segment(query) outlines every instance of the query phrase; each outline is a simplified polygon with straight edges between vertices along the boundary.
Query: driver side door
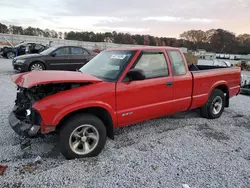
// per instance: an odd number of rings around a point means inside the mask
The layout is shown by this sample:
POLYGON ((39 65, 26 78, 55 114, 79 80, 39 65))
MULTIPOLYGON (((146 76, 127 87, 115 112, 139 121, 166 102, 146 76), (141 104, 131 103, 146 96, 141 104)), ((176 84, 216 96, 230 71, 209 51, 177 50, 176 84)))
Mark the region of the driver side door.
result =
POLYGON ((117 83, 116 92, 117 114, 118 122, 118 126, 122 126, 136 123, 142 121, 151 119, 163 116, 167 114, 171 113, 172 108, 173 90, 173 78, 169 69, 169 63, 167 60, 165 51, 160 51, 143 51, 139 56, 132 67, 133 68, 140 68, 145 72, 146 80, 128 81, 126 77, 122 81, 117 83))

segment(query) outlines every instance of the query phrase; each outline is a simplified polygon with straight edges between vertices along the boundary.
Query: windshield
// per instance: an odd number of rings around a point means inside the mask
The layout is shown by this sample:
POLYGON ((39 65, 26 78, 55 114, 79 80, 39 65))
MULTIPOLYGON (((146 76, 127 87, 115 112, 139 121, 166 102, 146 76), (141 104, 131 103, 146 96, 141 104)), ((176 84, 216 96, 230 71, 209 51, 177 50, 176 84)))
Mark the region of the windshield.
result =
POLYGON ((116 81, 119 75, 127 64, 132 58, 134 54, 134 51, 103 51, 96 56, 80 69, 81 72, 84 72, 92 75, 101 79, 103 79, 109 81, 116 81))
POLYGON ((40 53, 42 55, 48 55, 57 48, 55 47, 51 47, 45 50, 40 53))

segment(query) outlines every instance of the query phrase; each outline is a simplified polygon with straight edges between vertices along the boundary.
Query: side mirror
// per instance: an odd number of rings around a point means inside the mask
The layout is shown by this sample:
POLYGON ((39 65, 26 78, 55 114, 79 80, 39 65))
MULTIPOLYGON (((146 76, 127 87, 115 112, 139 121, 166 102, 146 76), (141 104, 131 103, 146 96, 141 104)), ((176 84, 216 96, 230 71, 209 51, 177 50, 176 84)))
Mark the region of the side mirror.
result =
POLYGON ((52 52, 54 53, 51 53, 51 56, 54 57, 56 56, 56 53, 52 52))
POLYGON ((141 69, 135 68, 130 70, 129 70, 127 74, 127 77, 129 77, 130 81, 141 80, 147 79, 146 78, 144 71, 141 69))

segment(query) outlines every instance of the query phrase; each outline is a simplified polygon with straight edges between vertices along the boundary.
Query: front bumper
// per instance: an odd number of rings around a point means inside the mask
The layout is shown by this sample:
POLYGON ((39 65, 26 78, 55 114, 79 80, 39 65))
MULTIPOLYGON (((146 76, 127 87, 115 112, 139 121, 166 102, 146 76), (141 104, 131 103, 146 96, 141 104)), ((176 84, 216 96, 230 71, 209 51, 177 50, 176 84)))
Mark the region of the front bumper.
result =
POLYGON ((28 71, 28 66, 25 64, 12 64, 12 65, 15 70, 22 71, 28 71))
POLYGON ((35 125, 29 124, 24 121, 19 120, 16 116, 14 112, 14 111, 16 107, 14 107, 14 108, 11 112, 8 117, 9 123, 9 124, 11 127, 19 136, 24 137, 34 137, 38 135, 40 131, 40 127, 39 125, 35 125))

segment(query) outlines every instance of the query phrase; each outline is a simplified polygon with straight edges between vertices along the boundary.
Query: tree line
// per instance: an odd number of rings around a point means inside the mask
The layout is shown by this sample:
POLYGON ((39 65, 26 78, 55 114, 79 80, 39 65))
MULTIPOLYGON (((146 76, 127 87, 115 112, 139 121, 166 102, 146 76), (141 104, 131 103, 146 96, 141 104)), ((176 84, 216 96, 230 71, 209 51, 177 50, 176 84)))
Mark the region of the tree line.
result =
POLYGON ((198 30, 192 30, 186 31, 181 34, 179 39, 166 37, 157 37, 150 35, 145 35, 125 33, 113 31, 113 32, 96 33, 87 31, 81 32, 69 31, 71 32, 64 32, 46 29, 45 30, 38 28, 31 27, 24 28, 20 26, 11 25, 7 26, 4 24, 0 23, 0 33, 4 33, 22 35, 26 35, 47 37, 63 39, 96 42, 110 42, 120 44, 127 44, 159 46, 185 47, 190 50, 205 49, 206 51, 218 53, 248 54, 250 54, 250 34, 243 34, 237 35, 227 30, 221 29, 211 29, 206 31, 198 30))

